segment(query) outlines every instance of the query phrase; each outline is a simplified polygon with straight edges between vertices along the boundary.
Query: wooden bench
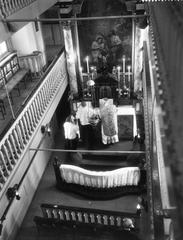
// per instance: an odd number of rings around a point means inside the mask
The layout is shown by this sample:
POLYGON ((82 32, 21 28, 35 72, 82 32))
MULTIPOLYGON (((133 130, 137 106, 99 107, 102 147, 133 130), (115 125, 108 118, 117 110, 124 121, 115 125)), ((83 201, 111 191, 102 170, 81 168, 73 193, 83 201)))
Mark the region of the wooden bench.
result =
MULTIPOLYGON (((56 187, 63 191, 67 191, 79 194, 87 198, 101 200, 112 199, 121 196, 131 194, 141 194, 146 191, 146 171, 143 169, 139 169, 137 174, 140 173, 140 177, 136 175, 136 167, 134 173, 135 180, 129 180, 127 184, 122 179, 127 177, 123 174, 126 167, 110 171, 104 172, 91 171, 71 165, 67 165, 61 164, 59 160, 56 158, 53 165, 56 178, 56 187), (62 167, 64 167, 64 172, 62 172, 62 167), (67 176, 64 178, 63 176, 67 176)), ((132 176, 133 174, 133 166, 132 168, 132 176)))
POLYGON ((98 229, 106 231, 126 231, 124 230, 132 231, 138 233, 140 225, 140 215, 136 212, 120 212, 108 210, 94 209, 82 207, 77 207, 61 205, 47 204, 41 204, 42 216, 35 216, 34 221, 37 227, 39 233, 41 229, 51 230, 56 229, 54 230, 59 230, 63 226, 67 226, 70 228, 87 228, 98 229), (132 224, 127 223, 128 219, 132 224))
POLYGON ((7 96, 8 93, 9 95, 9 96, 13 104, 13 100, 12 95, 11 93, 13 89, 17 89, 18 91, 19 97, 20 95, 20 89, 19 84, 23 81, 26 89, 26 83, 28 76, 29 70, 25 69, 21 69, 19 64, 18 57, 16 53, 12 53, 5 58, 5 59, 0 62, 0 102, 1 106, 2 106, 0 110, 3 116, 3 119, 6 113, 5 109, 4 100, 7 96))

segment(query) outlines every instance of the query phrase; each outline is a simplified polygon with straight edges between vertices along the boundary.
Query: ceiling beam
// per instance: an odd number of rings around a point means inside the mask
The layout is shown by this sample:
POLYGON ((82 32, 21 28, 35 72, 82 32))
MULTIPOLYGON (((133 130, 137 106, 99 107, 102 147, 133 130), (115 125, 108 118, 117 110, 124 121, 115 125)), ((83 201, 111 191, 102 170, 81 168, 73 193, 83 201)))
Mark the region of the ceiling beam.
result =
POLYGON ((145 14, 139 15, 131 14, 133 15, 129 15, 113 16, 109 16, 91 17, 83 17, 61 18, 45 18, 47 19, 41 18, 43 19, 37 18, 27 18, 17 19, 19 18, 13 19, 0 19, 1 22, 53 22, 58 21, 58 22, 75 21, 90 21, 94 20, 113 19, 133 18, 142 18, 150 16, 145 14))

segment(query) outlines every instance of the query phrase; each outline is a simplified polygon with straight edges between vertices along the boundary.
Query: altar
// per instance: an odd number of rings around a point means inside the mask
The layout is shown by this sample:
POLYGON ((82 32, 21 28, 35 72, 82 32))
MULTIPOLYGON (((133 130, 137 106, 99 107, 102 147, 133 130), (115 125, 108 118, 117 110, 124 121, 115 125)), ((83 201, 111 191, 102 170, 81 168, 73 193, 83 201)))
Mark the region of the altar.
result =
MULTIPOLYGON (((97 124, 93 124, 90 118, 90 121, 93 127, 93 132, 95 140, 98 144, 101 140, 104 144, 116 143, 115 142, 126 140, 133 140, 134 138, 137 134, 137 130, 136 113, 135 108, 131 105, 125 105, 116 107, 113 103, 113 99, 100 99, 100 107, 98 108, 93 108, 93 111, 94 115, 92 116, 99 116, 100 120, 97 124), (105 107, 103 110, 102 106, 105 102, 105 107), (113 111, 113 115, 112 113, 111 111, 113 111), (110 142, 109 140, 110 137, 110 142)), ((77 102, 77 104, 74 104, 73 108, 76 112, 81 102, 77 102)), ((92 104, 89 100, 86 104, 87 108, 92 108, 92 104)))
POLYGON ((133 139, 137 134, 137 128, 136 115, 135 108, 131 105, 126 105, 124 106, 118 106, 117 111, 118 130, 118 134, 119 140, 125 140, 123 139, 133 140, 133 139))

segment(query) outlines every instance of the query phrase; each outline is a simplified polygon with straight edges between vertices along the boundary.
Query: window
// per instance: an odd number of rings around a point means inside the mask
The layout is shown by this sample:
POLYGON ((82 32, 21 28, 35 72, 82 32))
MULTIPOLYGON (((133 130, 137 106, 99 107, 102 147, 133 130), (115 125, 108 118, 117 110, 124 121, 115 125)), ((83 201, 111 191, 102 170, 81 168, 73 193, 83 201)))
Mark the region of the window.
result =
POLYGON ((7 45, 5 41, 1 43, 0 44, 0 59, 8 50, 7 45))

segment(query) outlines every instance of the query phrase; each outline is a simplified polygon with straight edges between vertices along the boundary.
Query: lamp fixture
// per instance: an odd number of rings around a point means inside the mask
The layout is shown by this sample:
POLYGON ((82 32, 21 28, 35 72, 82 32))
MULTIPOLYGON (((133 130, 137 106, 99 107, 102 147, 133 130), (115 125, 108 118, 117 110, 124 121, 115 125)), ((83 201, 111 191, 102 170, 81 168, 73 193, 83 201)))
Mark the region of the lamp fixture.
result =
MULTIPOLYGON (((147 200, 146 200, 141 196, 139 196, 138 199, 138 203, 136 207, 138 212, 138 210, 140 210, 144 209, 147 213, 148 211, 148 205, 147 200)), ((145 164, 145 160, 143 160, 143 164, 145 164)))
POLYGON ((8 188, 6 195, 7 195, 8 200, 12 200, 13 198, 17 198, 15 199, 20 200, 21 197, 20 196, 18 190, 18 184, 16 184, 12 187, 8 188))
POLYGON ((139 217, 141 214, 141 205, 138 203, 136 207, 136 213, 139 217))
POLYGON ((90 79, 90 80, 87 81, 87 86, 92 87, 96 84, 95 83, 94 81, 90 79))
POLYGON ((48 133, 49 137, 51 134, 51 129, 49 124, 45 124, 47 125, 42 125, 41 128, 41 133, 44 134, 48 133))

